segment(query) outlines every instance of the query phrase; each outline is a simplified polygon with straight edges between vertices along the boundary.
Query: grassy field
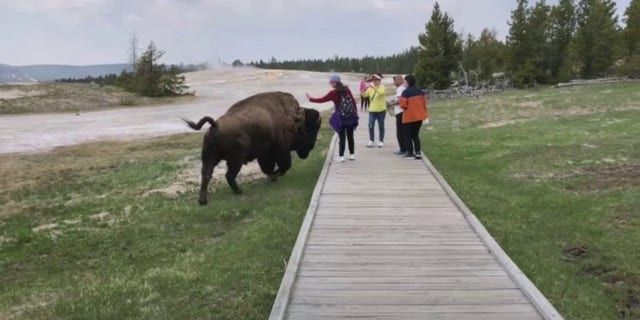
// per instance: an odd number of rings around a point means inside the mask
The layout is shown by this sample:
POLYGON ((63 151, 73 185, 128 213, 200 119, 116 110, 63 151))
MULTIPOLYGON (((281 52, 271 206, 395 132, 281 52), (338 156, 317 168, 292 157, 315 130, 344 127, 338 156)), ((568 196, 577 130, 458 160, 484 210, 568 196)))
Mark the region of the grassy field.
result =
POLYGON ((323 162, 332 132, 322 129, 315 149, 307 160, 295 159, 292 170, 274 184, 263 178, 239 183, 244 190, 244 195, 233 195, 225 183, 214 184, 209 206, 199 206, 197 202, 197 184, 190 184, 186 193, 155 193, 150 190, 166 190, 186 177, 199 175, 199 149, 203 133, 132 142, 105 142, 62 148, 48 154, 0 156, 0 308, 0 319, 264 319, 269 312, 323 162))
POLYGON ((127 106, 145 106, 157 104, 167 104, 191 100, 192 96, 153 98, 137 96, 114 86, 102 86, 95 84, 67 83, 41 83, 37 84, 18 84, 14 85, 4 84, 0 85, 0 114, 15 114, 53 112, 76 112, 98 110, 127 106))
POLYGON ((424 151, 455 190, 510 256, 567 319, 640 319, 640 83, 559 89, 551 88, 513 92, 485 97, 433 102, 430 109, 432 128, 422 132, 424 151))

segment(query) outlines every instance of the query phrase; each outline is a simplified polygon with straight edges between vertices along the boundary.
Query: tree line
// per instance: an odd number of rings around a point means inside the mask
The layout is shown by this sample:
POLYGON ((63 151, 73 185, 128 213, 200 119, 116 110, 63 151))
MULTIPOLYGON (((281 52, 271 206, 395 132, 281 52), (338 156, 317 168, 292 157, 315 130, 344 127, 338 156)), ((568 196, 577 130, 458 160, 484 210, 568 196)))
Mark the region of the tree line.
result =
MULTIPOLYGON (((248 65, 266 69, 279 69, 304 70, 322 72, 360 72, 371 73, 375 72, 384 73, 411 73, 418 58, 418 47, 413 47, 400 53, 389 56, 367 56, 360 58, 352 58, 335 56, 328 59, 304 59, 288 61, 279 61, 274 58, 267 62, 262 60, 249 62, 248 65)), ((239 60, 232 62, 232 66, 240 66, 245 65, 239 60)))
MULTIPOLYGON (((640 78, 640 0, 632 0, 622 19, 626 24, 623 29, 616 13, 616 3, 611 0, 560 0, 557 5, 550 5, 544 0, 531 3, 527 0, 516 0, 516 6, 511 12, 508 35, 504 41, 499 39, 495 30, 485 28, 478 37, 460 34, 455 31, 454 19, 444 12, 436 2, 424 32, 417 35, 420 45, 388 57, 381 57, 314 59, 287 61, 279 61, 274 58, 266 62, 262 60, 248 64, 267 69, 293 69, 330 72, 401 73, 415 73, 421 87, 443 89, 455 84, 478 87, 506 77, 517 87, 525 87, 562 82, 577 78, 588 79, 611 76, 640 78)), ((243 65, 242 61, 236 60, 233 65, 243 65)))

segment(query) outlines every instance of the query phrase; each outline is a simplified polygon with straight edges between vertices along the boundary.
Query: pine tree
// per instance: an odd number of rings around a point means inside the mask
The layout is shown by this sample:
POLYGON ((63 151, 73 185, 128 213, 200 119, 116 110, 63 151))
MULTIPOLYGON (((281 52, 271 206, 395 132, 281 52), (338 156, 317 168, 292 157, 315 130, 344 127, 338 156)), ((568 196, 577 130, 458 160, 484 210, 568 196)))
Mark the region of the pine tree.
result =
POLYGON ((507 38, 507 45, 509 52, 509 68, 513 75, 514 82, 517 87, 522 87, 534 84, 536 72, 535 67, 531 58, 532 46, 529 34, 529 12, 527 0, 518 0, 516 9, 511 12, 511 16, 509 34, 507 38))
POLYGON ((547 5, 545 0, 540 0, 530 10, 528 21, 526 22, 528 35, 527 40, 531 49, 530 48, 527 64, 535 67, 535 83, 540 84, 545 84, 551 82, 551 72, 550 68, 551 52, 550 40, 551 36, 550 12, 551 8, 547 5))
POLYGON ((626 26, 623 32, 623 40, 625 47, 626 51, 626 55, 630 56, 635 55, 640 55, 640 0, 632 0, 629 6, 625 11, 625 18, 626 26))
POLYGON ((608 0, 581 0, 578 6, 577 17, 577 30, 573 45, 574 55, 577 60, 577 68, 580 76, 584 78, 591 78, 604 76, 608 73, 616 58, 616 50, 618 47, 619 30, 617 24, 617 17, 615 14, 615 2, 608 0))
POLYGON ((445 13, 443 14, 438 3, 436 1, 430 20, 426 26, 426 32, 419 35, 419 40, 421 47, 418 54, 418 59, 414 71, 420 86, 441 89, 448 88, 451 83, 451 72, 457 71, 458 65, 462 58, 462 44, 459 36, 454 30, 454 20, 445 13))
POLYGON ((150 96, 154 97, 172 95, 176 95, 193 94, 184 91, 188 88, 184 83, 186 78, 178 74, 181 70, 176 65, 169 69, 163 64, 159 63, 160 58, 164 55, 164 51, 158 49, 152 40, 146 50, 141 54, 136 63, 136 68, 134 72, 127 72, 125 69, 114 81, 116 85, 124 88, 128 91, 137 93, 144 96, 150 96))
POLYGON ((162 66, 159 65, 158 60, 166 53, 163 51, 158 49, 153 41, 151 41, 145 52, 142 53, 137 63, 137 67, 135 73, 136 91, 145 96, 163 96, 162 91, 160 88, 160 79, 162 75, 162 66))
POLYGON ((497 39, 497 31, 485 28, 481 33, 480 37, 476 40, 473 36, 469 35, 465 44, 464 55, 464 67, 478 76, 478 81, 491 81, 493 73, 505 71, 507 67, 506 62, 507 49, 504 43, 497 39))
POLYGON ((569 53, 569 46, 575 34, 576 22, 576 8, 573 0, 560 0, 559 4, 551 9, 551 36, 550 61, 551 75, 555 81, 566 81, 570 80, 570 74, 562 70, 567 70, 566 63, 569 53))

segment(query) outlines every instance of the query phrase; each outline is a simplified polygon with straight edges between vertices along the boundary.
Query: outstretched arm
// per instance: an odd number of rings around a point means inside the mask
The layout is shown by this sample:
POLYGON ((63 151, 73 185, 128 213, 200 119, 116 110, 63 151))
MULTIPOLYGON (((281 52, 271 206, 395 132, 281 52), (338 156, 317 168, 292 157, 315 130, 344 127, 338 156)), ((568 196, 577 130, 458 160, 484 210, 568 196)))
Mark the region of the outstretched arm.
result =
POLYGON ((309 101, 309 102, 318 103, 322 103, 330 101, 333 101, 332 94, 334 92, 328 92, 324 97, 320 98, 315 98, 311 97, 307 92, 307 97, 309 101))

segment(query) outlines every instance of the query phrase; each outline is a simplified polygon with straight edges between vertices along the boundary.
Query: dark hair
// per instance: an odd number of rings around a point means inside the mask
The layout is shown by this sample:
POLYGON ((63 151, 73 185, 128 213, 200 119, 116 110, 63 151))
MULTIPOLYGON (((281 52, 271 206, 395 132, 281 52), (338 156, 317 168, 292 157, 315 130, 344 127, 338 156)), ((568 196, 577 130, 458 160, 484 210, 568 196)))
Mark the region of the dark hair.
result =
POLYGON ((406 75, 404 79, 410 87, 415 86, 417 81, 415 76, 413 75, 406 75))
POLYGON ((347 87, 341 82, 336 82, 335 89, 336 91, 341 92, 345 92, 347 91, 347 87))

